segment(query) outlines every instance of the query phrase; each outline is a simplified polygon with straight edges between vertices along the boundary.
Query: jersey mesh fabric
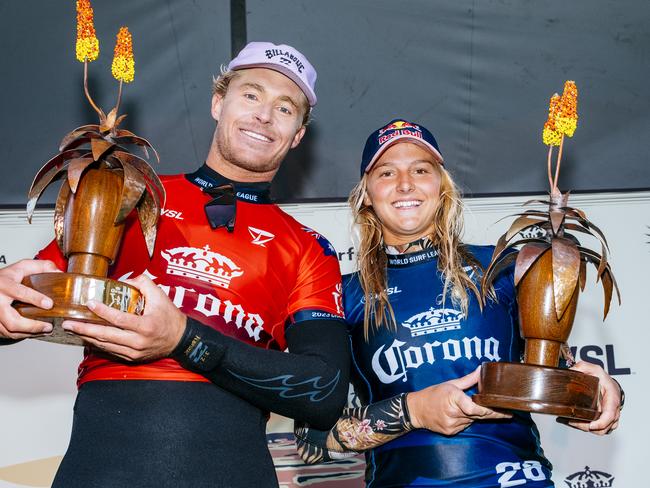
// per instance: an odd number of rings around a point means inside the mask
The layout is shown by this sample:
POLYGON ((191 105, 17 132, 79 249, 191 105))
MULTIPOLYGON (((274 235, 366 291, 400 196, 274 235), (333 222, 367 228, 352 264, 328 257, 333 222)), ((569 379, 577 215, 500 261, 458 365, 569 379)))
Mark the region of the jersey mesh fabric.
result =
MULTIPOLYGON (((521 342, 518 334, 517 311, 512 270, 502 273, 494 285, 498 300, 487 305, 482 313, 474 296, 470 294, 468 317, 448 299, 442 300, 443 281, 438 270, 435 250, 428 250, 416 253, 390 257, 387 273, 389 298, 397 319, 397 331, 385 327, 371 333, 366 343, 363 332, 364 297, 356 274, 344 276, 344 301, 346 320, 350 323, 355 368, 355 387, 363 403, 372 403, 409 391, 414 391, 469 374, 485 361, 520 361, 521 342)), ((415 430, 370 452, 367 456, 367 485, 372 488, 402 486, 453 487, 497 487, 521 485, 530 488, 553 486, 550 476, 551 465, 546 459, 540 446, 538 432, 529 414, 518 412, 512 420, 484 422, 476 421, 469 428, 451 437, 424 430, 415 430)), ((470 251, 486 267, 494 248, 485 246, 470 246, 470 251)), ((473 280, 479 279, 477 271, 470 271, 473 280)), ((477 390, 473 388, 465 392, 471 396, 477 390)))
MULTIPOLYGON (((257 203, 238 197, 234 232, 230 233, 226 228, 210 229, 203 207, 212 198, 182 175, 160 177, 167 191, 167 200, 161 216, 153 259, 148 256, 143 235, 134 212, 128 219, 120 252, 108 275, 114 279, 133 278, 143 273, 150 277, 185 314, 225 334, 255 346, 281 350, 286 347, 284 332, 285 324, 293 314, 307 309, 342 317, 340 274, 338 261, 331 245, 315 232, 305 227, 272 203, 257 203)), ((99 354, 87 347, 79 370, 78 384, 93 380, 125 380, 134 379, 188 381, 208 381, 205 377, 185 370, 176 361, 167 358, 145 364, 126 364, 99 354)), ((54 240, 37 255, 38 259, 51 259, 64 271, 66 262, 54 240)))

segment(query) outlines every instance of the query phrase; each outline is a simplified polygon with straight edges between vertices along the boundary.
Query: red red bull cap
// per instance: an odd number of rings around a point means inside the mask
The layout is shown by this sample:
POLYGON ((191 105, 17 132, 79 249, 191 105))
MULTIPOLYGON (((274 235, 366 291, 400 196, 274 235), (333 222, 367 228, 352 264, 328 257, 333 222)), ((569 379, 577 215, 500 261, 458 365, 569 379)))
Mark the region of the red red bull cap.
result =
POLYGON ((370 170, 379 157, 390 147, 397 142, 412 142, 420 145, 431 152, 436 160, 442 165, 444 161, 439 149, 437 142, 431 132, 421 125, 400 119, 395 119, 372 133, 368 138, 364 148, 360 170, 361 177, 370 170))

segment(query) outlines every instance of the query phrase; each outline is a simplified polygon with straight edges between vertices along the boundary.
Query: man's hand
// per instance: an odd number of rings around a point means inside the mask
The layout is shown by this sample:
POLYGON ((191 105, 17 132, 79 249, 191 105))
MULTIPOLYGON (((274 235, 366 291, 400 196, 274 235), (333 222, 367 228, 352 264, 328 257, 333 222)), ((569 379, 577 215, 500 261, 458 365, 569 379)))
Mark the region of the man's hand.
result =
POLYGON ((582 372, 599 378, 600 399, 599 397, 598 407, 601 413, 598 419, 590 422, 577 420, 557 419, 562 423, 583 431, 601 435, 609 434, 618 427, 620 418, 621 400, 621 390, 618 384, 604 371, 602 367, 585 361, 577 362, 571 369, 582 372))
POLYGON ((464 390, 472 387, 477 384, 480 373, 479 367, 475 371, 463 377, 441 383, 407 395, 407 403, 412 423, 415 428, 425 428, 431 431, 447 435, 454 435, 468 427, 474 420, 491 420, 511 418, 511 414, 498 412, 474 403, 464 390))
POLYGON ((62 328, 80 336, 85 342, 94 346, 103 351, 129 361, 146 361, 168 356, 179 342, 185 330, 186 317, 171 301, 160 288, 144 275, 124 282, 139 289, 145 300, 145 310, 141 316, 120 311, 97 302, 89 302, 87 306, 92 312, 114 325, 101 325, 72 321, 63 321, 62 328))
POLYGON ((11 339, 20 339, 38 336, 52 332, 52 325, 46 322, 24 318, 11 306, 13 301, 21 301, 45 309, 50 309, 53 305, 52 299, 20 283, 27 276, 40 273, 60 272, 53 262, 45 260, 21 260, 14 264, 0 269, 0 337, 11 339))

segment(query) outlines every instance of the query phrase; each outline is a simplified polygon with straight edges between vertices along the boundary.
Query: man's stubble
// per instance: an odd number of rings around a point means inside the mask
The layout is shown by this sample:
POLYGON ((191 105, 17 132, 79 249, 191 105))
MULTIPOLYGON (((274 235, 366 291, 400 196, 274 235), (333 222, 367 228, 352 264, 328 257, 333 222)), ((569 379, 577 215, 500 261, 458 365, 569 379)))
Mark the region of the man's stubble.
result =
POLYGON ((286 154, 282 155, 282 159, 278 158, 263 161, 247 159, 237 152, 232 146, 225 136, 217 128, 214 141, 218 152, 224 160, 233 165, 242 169, 255 173, 265 173, 277 170, 286 154))

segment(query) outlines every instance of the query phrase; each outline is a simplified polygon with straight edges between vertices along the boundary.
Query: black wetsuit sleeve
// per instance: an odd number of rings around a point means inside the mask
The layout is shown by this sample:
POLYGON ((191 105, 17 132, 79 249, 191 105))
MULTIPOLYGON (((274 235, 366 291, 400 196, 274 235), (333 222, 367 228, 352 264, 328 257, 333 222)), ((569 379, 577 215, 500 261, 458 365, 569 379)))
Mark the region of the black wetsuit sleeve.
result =
POLYGON ((23 339, 16 339, 0 338, 0 346, 14 344, 21 341, 23 339))
POLYGON ((337 319, 326 319, 312 320, 291 324, 285 332, 289 353, 255 347, 226 336, 194 319, 188 318, 185 334, 171 356, 185 368, 203 375, 215 384, 241 397, 259 408, 308 423, 318 429, 327 430, 337 421, 346 402, 348 390, 350 356, 348 335, 345 323, 337 319))

